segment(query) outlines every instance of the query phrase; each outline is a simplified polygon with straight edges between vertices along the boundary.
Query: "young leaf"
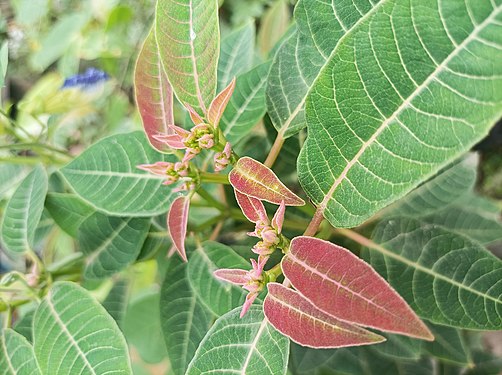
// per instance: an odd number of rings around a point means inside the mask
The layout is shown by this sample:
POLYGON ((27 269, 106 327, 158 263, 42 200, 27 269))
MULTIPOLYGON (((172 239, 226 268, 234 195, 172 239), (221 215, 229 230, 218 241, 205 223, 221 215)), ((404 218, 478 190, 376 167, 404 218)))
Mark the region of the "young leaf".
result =
POLYGON ((268 72, 270 68, 270 62, 266 62, 257 66, 251 70, 237 77, 236 85, 234 93, 224 112, 220 122, 220 126, 226 138, 230 143, 235 144, 248 134, 251 129, 255 126, 265 113, 265 87, 268 77, 268 72))
POLYGON ((63 375, 84 373, 95 374, 102 374, 111 373, 127 375, 132 375, 126 342, 115 321, 111 318, 103 307, 85 290, 81 287, 69 282, 57 282, 53 286, 36 311, 34 319, 34 351, 43 374, 63 375))
POLYGON ((502 4, 489 4, 466 7, 464 3, 455 1, 432 1, 418 7, 410 3, 398 5, 396 1, 382 1, 350 32, 343 37, 314 83, 307 101, 306 115, 308 126, 308 137, 298 159, 299 178, 302 185, 318 209, 335 227, 351 227, 359 225, 380 209, 406 194, 469 149, 485 135, 493 124, 502 114, 502 67, 495 62, 502 60, 501 35, 497 19, 502 13, 502 4), (444 17, 446 13, 456 17, 444 17))
POLYGON ((176 161, 173 156, 160 154, 152 149, 142 132, 134 132, 127 134, 121 134, 108 137, 94 144, 61 170, 63 176, 78 195, 92 206, 104 213, 111 215, 128 216, 149 216, 166 212, 174 196, 171 189, 162 184, 165 179, 161 176, 156 176, 140 170, 137 166, 143 164, 150 164, 160 161, 176 161))
POLYGON ((269 9, 264 14, 260 23, 260 28, 258 36, 258 45, 262 55, 266 56, 273 48, 280 39, 287 31, 290 21, 291 15, 290 17, 289 3, 285 0, 279 0, 272 3, 269 9))
POLYGON ((218 319, 202 341, 186 372, 187 375, 195 375, 212 373, 225 374, 232 374, 286 375, 289 351, 289 340, 274 329, 264 318, 261 306, 252 306, 248 312, 243 318, 239 318, 240 308, 236 308, 218 319))
POLYGON ((139 54, 136 64, 134 76, 135 98, 142 119, 145 132, 152 146, 161 152, 166 150, 166 144, 152 137, 160 133, 165 134, 170 132, 168 125, 174 124, 173 107, 173 92, 161 63, 153 28, 148 35, 139 54))
POLYGON ((88 279, 100 279, 108 277, 124 269, 136 259, 147 236, 150 225, 150 219, 146 218, 127 218, 106 216, 98 212, 96 212, 84 221, 79 229, 78 236, 81 251, 87 256, 84 277, 88 279))
POLYGON ((184 261, 187 261, 187 257, 185 247, 185 242, 188 220, 188 214, 190 201, 190 197, 186 196, 178 196, 173 202, 167 216, 167 228, 172 241, 173 245, 180 256, 184 261))
POLYGON ((432 341, 433 337, 427 327, 420 320, 413 311, 388 283, 366 263, 360 259, 348 250, 326 241, 311 237, 296 237, 291 242, 290 250, 283 259, 282 266, 284 274, 291 282, 294 287, 318 308, 334 317, 351 323, 432 341))
POLYGON ((37 166, 27 175, 18 187, 8 202, 3 215, 3 219, 0 234, 1 239, 6 249, 15 253, 22 253, 31 249, 34 244, 35 233, 44 208, 44 202, 48 187, 48 181, 47 176, 44 170, 41 166, 37 166))
POLYGON ((0 336, 0 373, 4 375, 40 375, 41 373, 31 345, 22 335, 8 328, 3 330, 0 336))
POLYGON ((267 218, 267 214, 265 208, 263 204, 260 200, 247 195, 241 193, 237 190, 234 189, 234 191, 237 202, 243 213, 249 221, 255 223, 261 219, 267 218))
POLYGON ((301 294, 278 283, 269 283, 267 296, 264 301, 263 310, 269 322, 280 332, 301 345, 316 348, 335 348, 373 344, 385 341, 385 338, 356 326, 340 321, 318 309, 301 294))
POLYGON ((253 21, 247 23, 243 26, 235 30, 222 39, 221 43, 220 56, 218 66, 218 92, 229 84, 233 77, 236 77, 249 70, 252 66, 254 56, 255 34, 255 26, 253 21))
POLYGON ((502 262, 477 243, 447 230, 407 218, 382 221, 375 229, 371 240, 361 237, 367 248, 361 253, 381 275, 385 277, 401 296, 407 300, 419 316, 438 324, 467 329, 499 329, 502 322, 502 262))
POLYGON ((212 101, 207 112, 207 119, 210 124, 215 128, 217 128, 222 115, 227 105, 230 100, 235 88, 235 83, 236 81, 235 76, 227 87, 220 92, 212 101))
POLYGON ((235 269, 250 269, 250 264, 238 255, 229 247, 215 242, 207 241, 192 254, 188 266, 188 279, 191 286, 198 298, 216 315, 221 316, 230 310, 243 304, 247 292, 239 286, 232 285, 216 278, 212 273, 218 269, 230 268, 235 269))
POLYGON ((305 103, 307 96, 317 78, 329 62, 333 52, 346 35, 350 35, 363 20, 370 18, 379 1, 370 2, 357 0, 353 0, 345 2, 328 2, 300 0, 295 7, 295 18, 297 25, 297 31, 288 38, 277 52, 271 70, 270 79, 267 89, 267 108, 273 123, 277 130, 285 137, 292 136, 307 125, 305 119, 305 103))
POLYGON ((249 157, 242 157, 237 162, 229 175, 229 180, 233 187, 241 193, 262 200, 279 205, 282 201, 289 206, 301 206, 306 203, 286 187, 270 169, 261 163, 249 157))
POLYGON ((211 325, 211 315, 198 299, 188 283, 188 278, 186 273, 187 265, 177 258, 170 259, 163 283, 161 287, 160 306, 160 318, 162 330, 172 370, 174 375, 184 375, 190 361, 193 357, 197 348, 211 325))
POLYGON ((49 193, 46 198, 45 202, 45 206, 56 223, 60 228, 73 237, 77 237, 79 227, 85 220, 95 212, 93 208, 80 199, 77 195, 64 193, 49 193))
POLYGON ((181 103, 187 103, 201 114, 205 114, 210 103, 215 96, 217 81, 217 68, 219 52, 218 0, 158 0, 156 9, 155 34, 162 64, 176 95, 181 103))

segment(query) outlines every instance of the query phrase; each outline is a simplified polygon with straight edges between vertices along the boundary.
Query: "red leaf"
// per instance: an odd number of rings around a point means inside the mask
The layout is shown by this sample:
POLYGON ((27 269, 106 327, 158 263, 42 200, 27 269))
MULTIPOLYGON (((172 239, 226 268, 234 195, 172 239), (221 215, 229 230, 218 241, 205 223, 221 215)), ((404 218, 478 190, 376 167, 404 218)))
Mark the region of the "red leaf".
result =
POLYGON ((433 336, 430 331, 403 299, 372 267, 346 249, 328 242, 316 238, 303 236, 294 238, 291 242, 290 252, 283 258, 282 267, 285 276, 289 279, 293 286, 316 306, 325 312, 341 320, 365 326, 427 340, 434 340, 433 336))
POLYGON ((234 78, 227 87, 220 92, 213 100, 211 104, 207 113, 207 119, 212 126, 217 129, 221 117, 233 93, 235 86, 236 80, 234 78))
POLYGON ((188 216, 190 198, 186 196, 179 196, 173 201, 167 217, 167 228, 176 250, 184 261, 187 261, 185 246, 185 239, 187 230, 188 216))
POLYGON ((278 178, 273 171, 261 163, 249 157, 242 157, 237 162, 229 175, 229 180, 233 187, 241 193, 255 198, 279 205, 283 200, 286 206, 301 206, 306 203, 286 187, 278 178))
POLYGON ((249 221, 255 223, 260 219, 265 221, 267 218, 267 214, 262 202, 255 198, 245 195, 234 189, 234 191, 238 205, 239 205, 243 213, 249 221))
POLYGON ((169 147, 164 143, 153 137, 159 134, 170 134, 169 125, 174 123, 173 112, 173 93, 172 88, 162 67, 153 31, 152 29, 146 39, 137 60, 134 76, 135 92, 135 96, 137 104, 142 120, 145 132, 152 146, 158 150, 164 152, 169 151, 169 147))
POLYGON ((385 338, 364 329, 336 319, 318 309, 301 294, 278 283, 268 283, 268 294, 263 304, 264 313, 271 324, 279 331, 301 345, 316 348, 335 348, 373 344, 385 341, 385 338))
POLYGON ((249 280, 247 276, 249 272, 245 270, 239 269, 219 269, 215 271, 214 270, 213 275, 218 279, 238 285, 242 285, 246 284, 249 280))

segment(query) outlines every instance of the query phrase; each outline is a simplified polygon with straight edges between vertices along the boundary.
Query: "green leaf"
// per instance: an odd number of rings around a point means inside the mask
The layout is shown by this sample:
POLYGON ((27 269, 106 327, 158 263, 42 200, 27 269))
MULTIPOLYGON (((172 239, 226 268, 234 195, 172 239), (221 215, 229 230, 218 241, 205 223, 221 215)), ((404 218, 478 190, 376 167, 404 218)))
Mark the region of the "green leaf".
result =
POLYGON ((251 68, 254 59, 255 29, 254 22, 249 22, 240 28, 233 31, 221 41, 220 56, 218 67, 218 93, 230 83, 232 79, 246 72, 251 68))
POLYGON ((220 280, 213 276, 213 272, 222 268, 232 268, 249 269, 250 265, 243 258, 238 255, 229 247, 219 243, 208 241, 194 251, 191 256, 188 263, 188 279, 191 286, 198 298, 216 315, 220 316, 243 303, 247 292, 240 287, 220 280))
POLYGON ((445 362, 455 364, 464 367, 472 367, 473 364, 470 352, 465 343, 461 331, 448 327, 436 325, 429 325, 429 327, 433 333, 436 341, 424 343, 423 347, 429 354, 445 362))
MULTIPOLYGON (((1 89, 4 85, 5 79, 7 71, 8 59, 8 44, 9 43, 5 42, 1 44, 0 49, 0 87, 1 89)), ((1 104, 1 100, 0 98, 0 102, 1 104)))
POLYGON ((218 319, 202 341, 187 371, 187 375, 191 375, 211 373, 225 374, 274 375, 286 374, 289 351, 289 340, 274 329, 265 319, 262 311, 261 306, 252 306, 248 312, 243 318, 239 318, 240 308, 236 308, 218 319))
POLYGON ((285 0, 279 0, 272 3, 269 9, 264 14, 260 23, 260 28, 258 36, 258 43, 260 51, 266 56, 280 40, 282 36, 286 33, 290 22, 290 17, 289 2, 285 0))
POLYGON ((122 328, 124 316, 126 311, 127 303, 129 296, 129 281, 125 278, 120 278, 115 281, 112 288, 102 303, 103 306, 114 320, 116 321, 118 326, 122 328))
POLYGON ((396 290, 410 305, 418 315, 434 323, 454 327, 472 329, 499 329, 502 323, 502 261, 475 242, 467 238, 433 225, 421 223, 412 219, 404 218, 384 221, 378 224, 373 233, 373 241, 364 239, 367 245, 363 255, 373 266, 396 290))
POLYGON ((161 328, 159 304, 160 298, 158 291, 150 291, 141 295, 133 301, 131 303, 126 312, 124 323, 124 334, 128 342, 135 347, 143 360, 148 363, 158 363, 166 357, 166 348, 161 328))
POLYGON ((17 320, 13 328, 15 331, 23 336, 30 342, 32 342, 32 324, 35 311, 35 307, 23 313, 17 320))
POLYGON ((47 175, 41 166, 37 166, 34 170, 27 175, 18 187, 8 202, 3 215, 3 219, 0 236, 6 249, 12 252, 21 253, 32 249, 34 242, 35 232, 41 217, 44 206, 44 201, 48 187, 47 175))
POLYGON ((305 0, 300 0, 295 9, 295 18, 297 25, 297 31, 288 38, 277 52, 273 64, 267 89, 267 110, 277 131, 285 137, 293 135, 306 126, 305 115, 305 103, 307 94, 312 87, 320 73, 328 64, 336 48, 346 35, 352 32, 362 20, 369 18, 378 1, 352 0, 341 2, 329 2, 305 0))
POLYGON ((75 194, 59 193, 49 193, 46 198, 45 206, 56 223, 60 228, 73 237, 77 237, 79 227, 87 218, 95 212, 95 210, 83 201, 75 194))
POLYGON ((41 373, 34 355, 33 349, 29 342, 20 334, 10 329, 5 329, 0 336, 0 372, 4 375, 36 375, 41 373))
POLYGON ((191 289, 186 275, 187 265, 178 258, 174 257, 170 260, 163 284, 161 288, 160 305, 160 318, 162 330, 171 365, 172 372, 176 375, 184 375, 190 361, 193 357, 199 344, 204 337, 211 324, 211 315, 197 298, 195 294, 191 289))
POLYGON ((61 170, 64 177, 73 189, 79 196, 96 209, 110 215, 131 216, 149 216, 166 212, 174 196, 171 189, 162 184, 164 179, 160 176, 154 176, 135 167, 141 164, 151 164, 158 161, 174 161, 173 156, 161 154, 152 149, 142 131, 125 134, 120 134, 105 138, 93 145, 61 170))
POLYGON ((84 277, 88 279, 98 279, 108 277, 124 269, 134 261, 137 257, 147 236, 150 225, 150 219, 146 218, 132 218, 112 217, 96 212, 84 221, 79 228, 78 239, 81 251, 87 256, 84 277))
POLYGON ((81 287, 69 282, 56 282, 36 311, 34 319, 34 351, 43 374, 62 375, 85 373, 100 375, 109 373, 122 374, 132 374, 129 357, 125 340, 117 325, 102 306, 81 287))
POLYGON ((267 81, 270 62, 261 64, 237 78, 235 90, 223 114, 220 124, 222 130, 226 138, 230 143, 235 144, 248 134, 251 129, 255 126, 265 113, 265 85, 267 81))
POLYGON ((220 43, 218 17, 218 0, 158 0, 156 9, 155 34, 163 66, 176 95, 180 102, 189 104, 201 114, 205 114, 208 107, 215 95, 217 83, 217 68, 220 43))
POLYGON ((5 164, 0 165, 0 180, 2 183, 0 186, 0 200, 4 198, 4 195, 8 193, 11 189, 20 183, 26 176, 30 171, 29 169, 23 166, 12 164, 5 164))
POLYGON ((405 360, 412 360, 414 361, 419 359, 421 355, 421 348, 424 341, 414 339, 397 335, 383 333, 382 335, 388 340, 380 344, 371 346, 371 349, 376 351, 379 354, 392 359, 405 360))
POLYGON ((308 127, 308 137, 300 154, 298 164, 300 182, 320 212, 336 227, 350 227, 359 225, 379 210, 407 193, 465 152, 486 135, 489 129, 502 114, 502 65, 495 63, 502 59, 500 20, 502 16, 502 4, 483 2, 467 8, 465 3, 453 0, 438 1, 416 4, 415 0, 400 2, 389 0, 381 2, 348 33, 343 37, 312 87, 307 101, 306 112, 308 127))

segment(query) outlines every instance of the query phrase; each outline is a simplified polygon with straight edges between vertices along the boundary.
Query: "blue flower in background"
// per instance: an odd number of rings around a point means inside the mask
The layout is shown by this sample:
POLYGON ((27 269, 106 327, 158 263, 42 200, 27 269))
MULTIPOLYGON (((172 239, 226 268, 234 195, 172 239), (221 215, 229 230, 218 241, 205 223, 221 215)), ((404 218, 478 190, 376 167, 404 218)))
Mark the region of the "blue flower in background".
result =
POLYGON ((63 88, 70 88, 74 87, 87 88, 91 87, 101 82, 105 81, 109 79, 109 75, 105 72, 95 68, 89 68, 84 72, 86 73, 74 75, 66 79, 62 87, 63 88))

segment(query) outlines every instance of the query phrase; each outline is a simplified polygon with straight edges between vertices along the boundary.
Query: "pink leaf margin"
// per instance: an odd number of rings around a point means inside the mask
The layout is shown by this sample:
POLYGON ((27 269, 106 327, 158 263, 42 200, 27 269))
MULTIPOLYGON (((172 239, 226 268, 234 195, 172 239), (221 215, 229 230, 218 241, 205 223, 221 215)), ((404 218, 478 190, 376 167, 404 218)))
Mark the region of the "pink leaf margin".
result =
POLYGON ((185 240, 187 231, 188 217, 190 198, 189 196, 179 196, 173 201, 167 216, 167 228, 174 247, 182 259, 186 262, 187 258, 185 246, 185 240))

